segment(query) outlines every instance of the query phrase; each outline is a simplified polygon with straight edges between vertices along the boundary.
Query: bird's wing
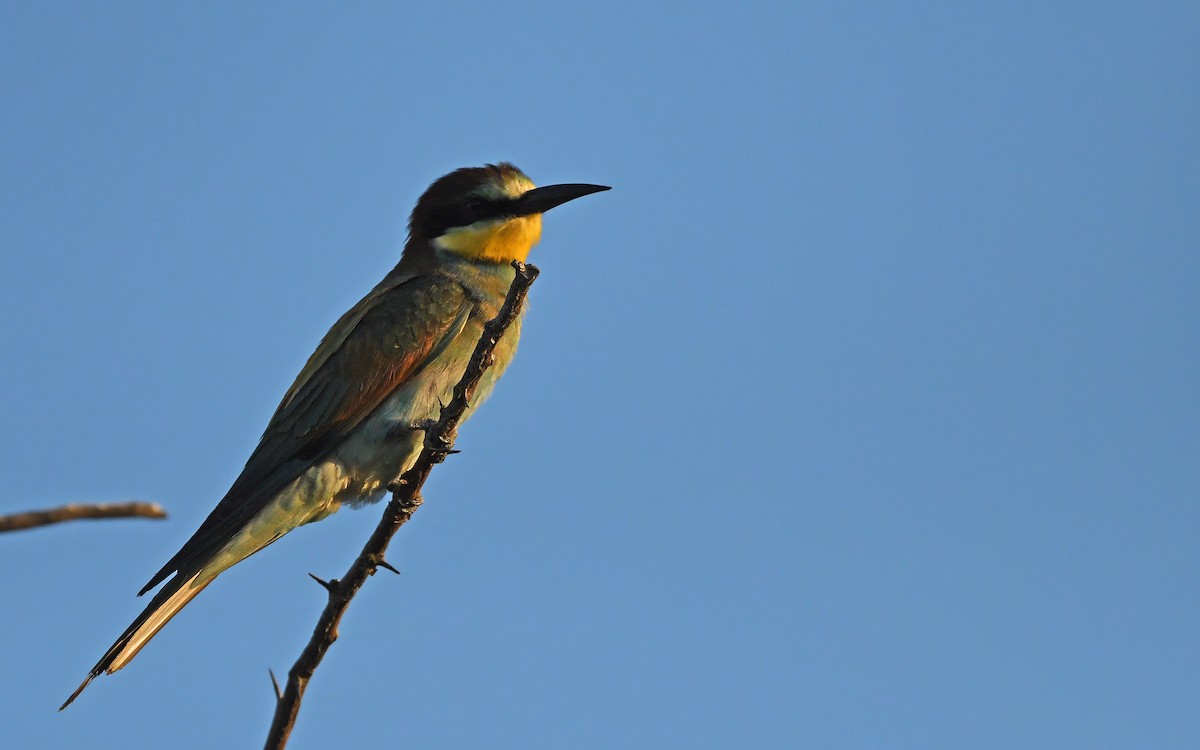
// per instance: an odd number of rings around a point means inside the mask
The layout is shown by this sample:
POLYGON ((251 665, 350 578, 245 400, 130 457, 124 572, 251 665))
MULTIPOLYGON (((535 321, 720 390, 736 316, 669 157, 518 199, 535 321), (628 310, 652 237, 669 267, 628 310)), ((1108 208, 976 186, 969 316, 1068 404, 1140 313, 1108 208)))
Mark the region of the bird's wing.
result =
POLYGON ((229 491, 182 549, 148 582, 139 595, 157 586, 172 573, 203 564, 295 478, 334 449, 393 392, 416 374, 462 331, 473 305, 464 289, 452 279, 433 275, 412 278, 389 289, 377 289, 343 316, 328 333, 278 407, 253 454, 229 491))

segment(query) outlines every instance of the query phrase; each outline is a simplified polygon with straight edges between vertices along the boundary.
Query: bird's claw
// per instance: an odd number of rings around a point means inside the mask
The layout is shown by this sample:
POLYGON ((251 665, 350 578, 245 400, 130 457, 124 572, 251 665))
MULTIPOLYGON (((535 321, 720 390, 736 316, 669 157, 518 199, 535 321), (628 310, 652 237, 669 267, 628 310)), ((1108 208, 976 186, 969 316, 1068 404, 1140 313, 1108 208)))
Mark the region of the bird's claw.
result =
POLYGON ((409 424, 409 428, 414 431, 422 431, 428 433, 432 431, 437 424, 437 420, 431 419, 424 419, 422 420, 415 420, 409 424))

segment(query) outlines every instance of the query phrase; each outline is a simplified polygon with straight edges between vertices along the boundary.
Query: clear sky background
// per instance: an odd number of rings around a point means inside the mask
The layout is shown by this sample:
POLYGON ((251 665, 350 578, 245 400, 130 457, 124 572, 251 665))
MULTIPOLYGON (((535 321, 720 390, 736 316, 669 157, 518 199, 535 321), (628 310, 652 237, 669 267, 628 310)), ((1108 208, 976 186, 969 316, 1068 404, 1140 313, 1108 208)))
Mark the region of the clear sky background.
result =
POLYGON ((0 537, 0 713, 5 748, 259 747, 274 704, 266 669, 285 673, 308 638, 325 596, 306 574, 341 575, 379 517, 379 506, 306 527, 220 577, 119 674, 97 680, 68 712, 54 710, 145 603, 132 595, 188 537, 236 476, 281 396, 327 327, 397 261, 411 204, 431 180, 456 167, 511 159, 538 182, 599 182, 615 188, 548 214, 521 352, 494 397, 462 431, 459 454, 433 473, 425 506, 398 536, 390 558, 404 573, 370 579, 309 690, 291 747, 1200 748, 1200 335, 1200 7, 1193 3, 662 3, 77 5, 6 2, 0 10, 0 453, 2 510, 134 498, 162 501, 171 520, 79 523, 0 537))

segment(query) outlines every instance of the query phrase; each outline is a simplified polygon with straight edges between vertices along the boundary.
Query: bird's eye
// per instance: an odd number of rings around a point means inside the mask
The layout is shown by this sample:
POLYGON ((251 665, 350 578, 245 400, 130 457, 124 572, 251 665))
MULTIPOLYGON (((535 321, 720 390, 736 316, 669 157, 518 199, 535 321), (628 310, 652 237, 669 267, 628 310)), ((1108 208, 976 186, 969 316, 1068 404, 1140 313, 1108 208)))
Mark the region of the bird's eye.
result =
POLYGON ((483 199, 477 198, 472 198, 466 202, 465 207, 470 214, 474 216, 478 216, 482 214, 486 207, 486 203, 483 199))

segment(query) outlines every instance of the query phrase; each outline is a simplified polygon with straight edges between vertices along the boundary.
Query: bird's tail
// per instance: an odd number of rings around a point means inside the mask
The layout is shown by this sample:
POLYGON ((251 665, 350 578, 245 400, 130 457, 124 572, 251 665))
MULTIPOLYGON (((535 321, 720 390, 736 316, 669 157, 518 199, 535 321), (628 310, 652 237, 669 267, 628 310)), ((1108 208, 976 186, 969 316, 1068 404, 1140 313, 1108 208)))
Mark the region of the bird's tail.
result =
POLYGON ((111 674, 125 666, 164 625, 214 579, 215 575, 200 576, 202 571, 186 577, 180 571, 154 597, 146 608, 124 632, 90 671, 83 681, 58 710, 63 710, 75 700, 93 679, 103 673, 111 674))

